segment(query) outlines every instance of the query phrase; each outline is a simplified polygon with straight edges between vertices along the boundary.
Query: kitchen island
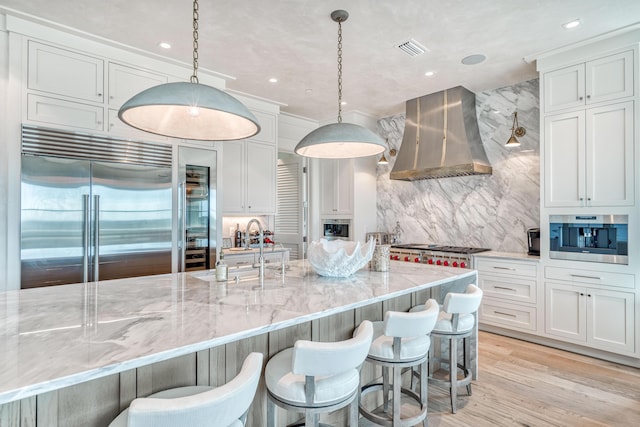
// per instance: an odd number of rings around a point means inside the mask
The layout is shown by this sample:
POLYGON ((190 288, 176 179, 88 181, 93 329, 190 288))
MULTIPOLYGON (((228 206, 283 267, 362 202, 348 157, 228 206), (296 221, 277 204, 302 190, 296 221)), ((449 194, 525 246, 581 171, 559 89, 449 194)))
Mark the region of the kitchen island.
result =
MULTIPOLYGON (((387 309, 405 310, 433 295, 450 291, 463 291, 467 284, 477 282, 476 271, 398 262, 391 262, 390 272, 375 272, 365 268, 348 278, 319 277, 305 261, 292 261, 283 277, 281 269, 267 269, 263 283, 253 276, 225 283, 215 282, 214 271, 170 274, 6 292, 0 295, 1 346, 0 401, 0 426, 104 426, 134 398, 174 386, 194 384, 220 384, 235 376, 245 356, 252 351, 264 352, 266 358, 301 338, 325 341, 346 339, 362 319, 380 320, 387 309)), ((260 389, 250 417, 251 425, 259 425, 264 416, 264 391, 260 389)))

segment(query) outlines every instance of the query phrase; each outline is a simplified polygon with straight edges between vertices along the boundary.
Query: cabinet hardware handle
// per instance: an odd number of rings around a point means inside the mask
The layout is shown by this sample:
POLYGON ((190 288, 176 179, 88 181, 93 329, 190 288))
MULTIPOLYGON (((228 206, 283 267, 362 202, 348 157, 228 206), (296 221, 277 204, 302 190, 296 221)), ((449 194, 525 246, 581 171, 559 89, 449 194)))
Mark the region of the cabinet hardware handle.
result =
POLYGON ((102 97, 102 93, 97 93, 98 98, 99 97, 102 97))
POLYGON ((591 294, 587 294, 588 298, 589 297, 593 296, 591 294))
POLYGON ((591 97, 591 95, 587 95, 587 99, 590 99, 591 97))
POLYGON ((507 287, 498 286, 494 286, 495 289, 500 289, 505 290, 516 291, 515 289, 507 287))
POLYGON ((581 293, 578 295, 583 296, 584 296, 584 293, 581 293))
POLYGON ((583 99, 582 95, 581 97, 580 95, 579 100, 582 101, 583 99))
POLYGON ((496 314, 512 317, 514 318, 517 317, 516 315, 509 313, 502 312, 498 311, 494 311, 495 315, 496 314))
POLYGON ((515 268, 511 268, 498 266, 493 266, 494 269, 499 269, 503 270, 516 271, 516 269, 515 268))
POLYGON ((572 277, 581 278, 592 279, 597 280, 601 280, 601 278, 600 277, 592 276, 581 275, 571 274, 572 277))

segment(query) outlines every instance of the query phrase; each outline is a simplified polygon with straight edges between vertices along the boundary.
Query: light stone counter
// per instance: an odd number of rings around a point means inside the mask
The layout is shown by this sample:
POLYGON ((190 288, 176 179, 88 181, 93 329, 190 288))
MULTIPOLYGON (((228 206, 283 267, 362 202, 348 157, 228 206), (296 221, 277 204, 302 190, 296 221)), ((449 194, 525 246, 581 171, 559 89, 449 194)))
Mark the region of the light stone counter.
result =
POLYGON ((181 273, 106 281, 97 283, 66 285, 0 293, 0 404, 17 400, 124 371, 331 315, 428 288, 458 281, 469 283, 476 281, 476 271, 392 261, 389 272, 383 273, 362 269, 349 278, 340 279, 317 276, 305 261, 293 261, 283 279, 275 270, 267 269, 263 286, 256 279, 221 284, 214 281, 214 272, 181 273))
POLYGON ((511 252, 489 251, 485 251, 473 255, 473 257, 487 257, 507 259, 514 260, 518 260, 539 261, 541 257, 537 256, 529 255, 524 252, 511 252))

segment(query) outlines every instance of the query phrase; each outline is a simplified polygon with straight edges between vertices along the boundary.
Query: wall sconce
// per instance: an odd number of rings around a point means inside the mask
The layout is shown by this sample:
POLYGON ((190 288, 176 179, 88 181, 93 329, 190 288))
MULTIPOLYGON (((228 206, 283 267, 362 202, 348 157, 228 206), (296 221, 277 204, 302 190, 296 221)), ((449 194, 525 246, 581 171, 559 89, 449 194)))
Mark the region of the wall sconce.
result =
POLYGON ((505 145, 507 147, 516 147, 520 146, 520 142, 518 141, 516 137, 522 137, 526 134, 526 130, 524 127, 520 127, 518 122, 517 115, 517 111, 515 110, 514 115, 513 123, 511 128, 512 132, 511 136, 505 145))
MULTIPOLYGON (((394 148, 390 148, 388 141, 386 138, 385 142, 389 150, 390 157, 395 157, 398 151, 394 148)), ((380 165, 385 165, 389 163, 389 162, 385 156, 384 151, 381 157, 378 161, 379 166, 380 165)))

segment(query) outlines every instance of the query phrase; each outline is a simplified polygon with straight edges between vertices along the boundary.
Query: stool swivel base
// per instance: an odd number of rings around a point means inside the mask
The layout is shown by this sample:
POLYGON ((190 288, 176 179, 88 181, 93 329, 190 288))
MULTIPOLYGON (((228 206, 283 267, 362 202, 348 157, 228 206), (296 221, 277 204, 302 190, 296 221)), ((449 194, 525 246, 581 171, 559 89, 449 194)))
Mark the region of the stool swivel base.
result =
POLYGON ((393 427, 407 427, 416 425, 424 421, 427 416, 427 364, 428 354, 418 359, 404 362, 386 362, 368 357, 366 361, 382 366, 382 383, 370 383, 361 388, 359 411, 362 416, 368 420, 379 425, 393 427), (420 366, 420 394, 408 388, 402 387, 402 368, 410 368, 420 366), (382 391, 383 395, 383 407, 370 410, 364 407, 367 395, 382 391), (403 396, 417 403, 416 411, 406 418, 401 418, 401 402, 403 396), (392 382, 389 381, 389 370, 392 371, 393 378, 392 382), (390 401, 392 409, 389 411, 390 401))

